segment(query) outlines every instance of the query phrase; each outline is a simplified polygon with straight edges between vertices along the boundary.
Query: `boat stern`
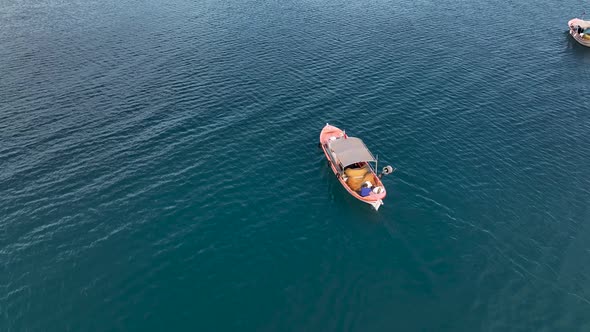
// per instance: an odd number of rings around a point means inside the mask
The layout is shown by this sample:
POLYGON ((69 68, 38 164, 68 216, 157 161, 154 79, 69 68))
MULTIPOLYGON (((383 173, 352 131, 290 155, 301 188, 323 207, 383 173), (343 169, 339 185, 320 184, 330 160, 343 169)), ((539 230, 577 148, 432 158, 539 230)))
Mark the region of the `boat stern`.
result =
POLYGON ((379 207, 384 204, 383 203, 383 202, 380 198, 379 200, 370 202, 367 202, 376 210, 374 211, 378 211, 379 207))

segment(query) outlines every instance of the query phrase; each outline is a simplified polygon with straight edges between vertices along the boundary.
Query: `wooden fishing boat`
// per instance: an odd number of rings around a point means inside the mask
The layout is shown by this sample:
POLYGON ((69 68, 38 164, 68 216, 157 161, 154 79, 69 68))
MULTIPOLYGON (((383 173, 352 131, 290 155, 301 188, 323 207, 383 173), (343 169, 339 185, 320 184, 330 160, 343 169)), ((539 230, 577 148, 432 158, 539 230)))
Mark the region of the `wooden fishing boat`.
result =
POLYGON ((344 188, 348 191, 350 195, 363 202, 369 204, 376 210, 381 206, 386 195, 386 191, 381 179, 383 175, 392 173, 394 169, 390 166, 384 167, 383 172, 378 176, 375 172, 377 165, 377 161, 361 139, 354 137, 350 137, 342 130, 327 123, 320 133, 320 145, 324 152, 332 170, 344 188), (371 168, 371 162, 375 162, 375 168, 371 168))
POLYGON ((568 22, 569 30, 570 35, 579 43, 587 47, 590 47, 590 21, 585 21, 581 19, 575 18, 568 22))

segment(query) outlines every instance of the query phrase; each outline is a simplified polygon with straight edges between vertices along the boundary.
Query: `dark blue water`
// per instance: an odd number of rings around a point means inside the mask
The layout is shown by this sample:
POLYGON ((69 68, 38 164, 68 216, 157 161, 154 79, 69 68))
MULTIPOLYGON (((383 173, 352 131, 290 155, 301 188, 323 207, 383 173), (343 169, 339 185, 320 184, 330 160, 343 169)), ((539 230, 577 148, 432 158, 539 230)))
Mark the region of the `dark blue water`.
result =
POLYGON ((0 4, 0 331, 590 331, 590 102, 586 99, 590 77, 590 49, 577 45, 566 32, 568 20, 583 11, 583 2, 525 1, 294 1, 60 1, 2 0, 0 4), (378 213, 349 197, 333 176, 317 144, 319 132, 327 121, 363 139, 383 164, 394 164, 399 171, 383 179, 389 194, 378 213))

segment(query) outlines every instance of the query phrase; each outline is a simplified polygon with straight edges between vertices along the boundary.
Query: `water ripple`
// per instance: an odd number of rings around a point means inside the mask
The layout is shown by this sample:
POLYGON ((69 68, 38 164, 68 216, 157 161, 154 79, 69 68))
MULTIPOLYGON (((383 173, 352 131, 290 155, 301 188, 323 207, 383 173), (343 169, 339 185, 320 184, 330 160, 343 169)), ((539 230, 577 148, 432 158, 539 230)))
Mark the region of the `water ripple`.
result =
POLYGON ((580 93, 589 81, 586 52, 572 43, 563 26, 572 9, 540 3, 392 1, 361 3, 309 1, 255 2, 137 2, 117 3, 8 0, 1 11, 0 54, 0 195, 0 307, 5 331, 146 329, 239 330, 391 330, 392 325, 410 330, 585 329, 590 306, 587 204, 590 194, 588 103, 580 93), (332 175, 317 144, 319 129, 328 121, 363 139, 382 164, 393 164, 399 170, 384 179, 389 195, 378 214, 350 198, 332 175), (546 25, 535 29, 544 39, 523 37, 532 32, 522 28, 522 17, 545 17, 546 25), (90 326, 84 317, 93 317, 98 325, 90 326))

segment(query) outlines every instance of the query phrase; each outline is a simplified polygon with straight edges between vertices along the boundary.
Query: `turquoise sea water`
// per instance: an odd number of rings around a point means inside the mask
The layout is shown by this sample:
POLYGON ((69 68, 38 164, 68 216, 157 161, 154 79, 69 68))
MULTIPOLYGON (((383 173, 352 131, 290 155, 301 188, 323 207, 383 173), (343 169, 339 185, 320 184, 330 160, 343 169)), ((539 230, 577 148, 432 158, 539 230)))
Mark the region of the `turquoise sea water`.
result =
POLYGON ((590 331, 590 103, 586 97, 590 80, 590 49, 578 46, 567 33, 567 21, 584 10, 582 1, 395 1, 290 0, 280 1, 115 1, 1 0, 0 5, 0 331, 590 331), (383 165, 392 164, 399 170, 384 179, 389 194, 378 213, 349 197, 333 176, 317 143, 320 130, 328 121, 363 139, 383 165))

